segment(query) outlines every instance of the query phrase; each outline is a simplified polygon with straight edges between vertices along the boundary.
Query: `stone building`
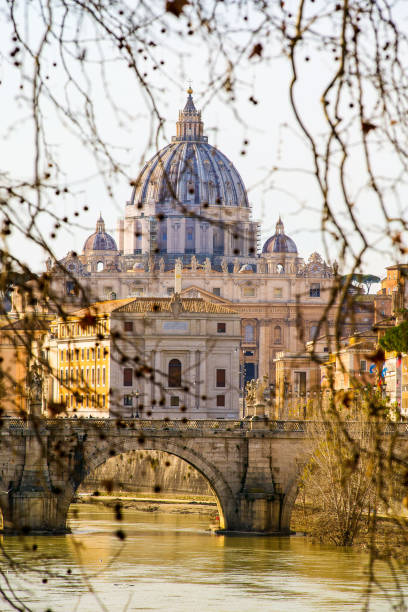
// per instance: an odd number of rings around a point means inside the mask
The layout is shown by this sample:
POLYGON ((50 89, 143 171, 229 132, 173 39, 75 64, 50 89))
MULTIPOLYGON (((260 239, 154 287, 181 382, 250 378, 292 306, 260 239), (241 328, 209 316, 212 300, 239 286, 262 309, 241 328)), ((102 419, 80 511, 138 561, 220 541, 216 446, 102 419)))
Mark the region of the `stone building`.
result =
POLYGON ((53 321, 47 349, 51 354, 54 365, 54 375, 49 386, 48 405, 59 406, 60 412, 81 416, 165 418, 213 419, 224 418, 235 419, 239 417, 239 362, 240 328, 239 316, 232 309, 197 298, 180 298, 178 293, 169 298, 128 298, 97 303, 53 321))
MULTIPOLYGON (((38 295, 37 310, 53 311, 53 302, 63 303, 66 311, 73 312, 96 301, 125 299, 131 297, 169 297, 175 290, 174 270, 177 260, 181 265, 181 295, 185 298, 196 298, 238 311, 241 323, 241 344, 239 352, 240 383, 241 389, 248 380, 266 375, 272 383, 275 379, 275 357, 282 352, 300 353, 304 351, 305 341, 314 337, 318 323, 329 302, 334 275, 333 270, 318 253, 312 253, 306 260, 300 255, 296 243, 286 234, 282 219, 278 217, 275 233, 259 248, 260 224, 251 218, 251 208, 243 180, 230 160, 219 150, 208 143, 200 113, 196 108, 189 89, 186 105, 179 115, 176 134, 171 143, 158 152, 145 165, 136 179, 124 212, 124 217, 119 221, 117 241, 107 232, 103 218, 98 219, 95 232, 85 241, 82 253, 70 252, 56 264, 47 263, 50 281, 48 302, 38 295)), ((16 291, 13 295, 13 315, 17 317, 27 308, 22 305, 23 296, 16 291)), ((334 325, 335 313, 333 308, 326 313, 329 328, 334 325)), ((279 217, 272 207, 268 215, 279 217)))

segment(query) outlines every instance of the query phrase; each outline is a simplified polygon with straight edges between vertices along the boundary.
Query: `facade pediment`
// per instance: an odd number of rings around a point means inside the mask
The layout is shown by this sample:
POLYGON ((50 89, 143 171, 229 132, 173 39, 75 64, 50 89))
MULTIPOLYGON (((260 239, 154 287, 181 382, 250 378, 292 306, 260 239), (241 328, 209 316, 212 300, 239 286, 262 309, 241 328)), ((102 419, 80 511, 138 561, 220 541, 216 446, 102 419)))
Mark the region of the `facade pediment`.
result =
POLYGON ((193 285, 185 288, 181 291, 181 297, 196 298, 202 298, 203 300, 212 302, 220 304, 230 305, 235 307, 235 304, 229 300, 216 295, 211 292, 207 291, 202 288, 193 285))

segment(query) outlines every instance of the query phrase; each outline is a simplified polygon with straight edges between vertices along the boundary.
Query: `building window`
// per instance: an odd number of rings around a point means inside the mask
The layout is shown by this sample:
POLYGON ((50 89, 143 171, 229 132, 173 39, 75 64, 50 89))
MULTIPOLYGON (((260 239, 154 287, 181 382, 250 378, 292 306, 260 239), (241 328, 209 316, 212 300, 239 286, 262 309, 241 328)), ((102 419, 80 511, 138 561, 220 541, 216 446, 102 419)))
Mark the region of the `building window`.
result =
POLYGON ((225 387, 226 385, 226 370, 224 369, 216 369, 216 387, 225 387))
POLYGON ((105 408, 106 404, 106 398, 104 394, 102 397, 102 407, 105 408))
POLYGON ((217 325, 217 333, 226 333, 226 323, 224 322, 218 322, 217 325))
POLYGON ((277 344, 281 344, 282 342, 282 331, 280 326, 275 326, 274 331, 274 343, 277 344))
POLYGON ((98 366, 97 371, 97 386, 100 386, 100 369, 98 366))
POLYGON ((216 406, 219 407, 225 407, 225 395, 217 395, 216 398, 216 406))
POLYGON ((102 385, 105 386, 106 382, 106 370, 104 366, 102 369, 102 385))
POLYGON ((221 295, 221 288, 219 287, 214 287, 212 291, 214 295, 219 296, 221 295))
POLYGON ((244 341, 248 343, 253 342, 254 342, 254 326, 251 324, 246 324, 244 327, 244 341))
POLYGON ((133 397, 130 395, 124 395, 124 400, 123 402, 124 406, 130 406, 130 408, 133 404, 133 397))
POLYGON ((123 386, 133 386, 133 369, 131 368, 124 368, 123 371, 123 386))
POLYGON ((97 262, 96 269, 97 272, 103 271, 104 267, 104 265, 102 261, 98 261, 100 262, 97 262))
POLYGON ((182 369, 181 362, 177 359, 173 359, 169 361, 168 370, 168 387, 181 387, 182 369))
POLYGON ((366 372, 367 370, 367 365, 366 360, 360 360, 360 372, 366 372))
POLYGON ((180 404, 180 398, 177 396, 171 396, 170 399, 170 406, 173 407, 178 407, 180 404))
POLYGON ((91 376, 91 384, 94 385, 95 383, 95 369, 96 368, 92 367, 91 376))
POLYGON ((124 321, 124 331, 127 332, 133 332, 133 321, 124 321))
POLYGON ((282 288, 274 288, 274 297, 277 298, 281 298, 283 294, 282 288))
POLYGON ((320 297, 320 283, 312 283, 310 287, 310 297, 320 297))
POLYGON ((100 347, 98 347, 97 350, 97 359, 100 359, 100 347))
POLYGON ((64 371, 62 368, 60 371, 60 385, 63 385, 64 379, 64 371))
POLYGON ((242 290, 242 295, 245 297, 254 297, 255 295, 255 288, 253 287, 244 287, 242 290))
POLYGON ((306 372, 294 372, 294 390, 296 395, 299 396, 305 396, 306 392, 306 372))
POLYGON ((89 360, 90 356, 90 352, 88 348, 87 350, 87 360, 89 360))
POLYGON ((167 287, 167 294, 169 295, 173 295, 174 293, 174 287, 167 287))
POLYGON ((117 298, 117 294, 114 292, 113 291, 110 295, 110 299, 112 300, 116 300, 117 298))
POLYGON ((78 293, 78 289, 77 285, 75 281, 67 281, 66 284, 66 294, 69 296, 76 296, 78 293))
POLYGON ((81 351, 81 359, 84 360, 84 354, 85 352, 83 348, 81 351))

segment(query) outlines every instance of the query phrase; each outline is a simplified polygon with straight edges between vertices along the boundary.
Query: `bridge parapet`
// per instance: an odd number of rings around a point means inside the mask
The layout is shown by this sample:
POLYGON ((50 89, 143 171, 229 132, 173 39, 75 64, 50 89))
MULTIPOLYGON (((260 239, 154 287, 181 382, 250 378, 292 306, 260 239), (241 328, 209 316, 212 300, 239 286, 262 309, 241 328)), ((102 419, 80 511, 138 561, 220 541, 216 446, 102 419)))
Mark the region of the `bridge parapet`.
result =
MULTIPOLYGON (((84 418, 55 418, 51 419, 43 418, 34 421, 34 428, 36 423, 47 429, 56 431, 65 429, 82 430, 102 429, 112 431, 123 430, 159 432, 195 432, 206 431, 233 432, 237 433, 242 432, 261 431, 276 434, 296 433, 305 435, 312 434, 312 428, 319 425, 318 421, 296 420, 279 420, 261 419, 257 421, 245 420, 211 420, 199 419, 195 420, 183 419, 172 420, 164 419, 148 419, 132 418, 126 419, 108 418, 104 419, 84 418)), ((14 418, 2 418, 0 422, 0 433, 17 433, 33 426, 24 419, 14 418)), ((408 436, 408 422, 386 422, 381 425, 382 433, 388 435, 408 436)), ((343 423, 348 432, 358 431, 361 427, 361 423, 357 421, 348 421, 343 423)), ((324 421, 319 424, 325 425, 324 421)))
MULTIPOLYGON (((142 419, 138 418, 126 419, 109 418, 105 419, 81 418, 60 418, 48 419, 44 418, 36 421, 49 430, 58 430, 66 428, 88 430, 94 429, 121 430, 129 429, 134 430, 165 431, 188 431, 215 430, 222 432, 248 432, 252 430, 274 432, 287 432, 306 433, 308 421, 286 421, 262 419, 256 422, 256 429, 253 422, 248 420, 196 420, 180 419, 176 420, 156 419, 142 419)), ((25 420, 16 418, 6 418, 0 420, 0 431, 17 432, 31 426, 25 420)))

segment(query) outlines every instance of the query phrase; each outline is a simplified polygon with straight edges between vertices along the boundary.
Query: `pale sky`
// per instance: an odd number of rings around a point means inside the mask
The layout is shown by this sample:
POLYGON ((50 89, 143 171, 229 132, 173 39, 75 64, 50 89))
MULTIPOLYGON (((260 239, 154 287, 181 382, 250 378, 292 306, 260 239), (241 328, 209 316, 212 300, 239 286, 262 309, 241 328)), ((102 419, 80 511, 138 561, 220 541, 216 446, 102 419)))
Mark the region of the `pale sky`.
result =
MULTIPOLYGON (((281 215, 285 225, 285 230, 297 243, 299 254, 306 258, 317 249, 324 257, 336 258, 336 245, 328 241, 330 253, 324 253, 320 230, 320 198, 310 171, 311 157, 295 123, 288 96, 289 73, 287 59, 272 59, 267 65, 257 60, 247 62, 239 74, 243 84, 237 87, 235 107, 228 101, 225 92, 212 97, 207 56, 202 46, 192 37, 188 39, 165 36, 157 50, 165 59, 166 74, 150 71, 152 82, 162 91, 156 99, 162 116, 166 118, 165 130, 166 138, 161 138, 160 146, 164 146, 176 132, 175 125, 179 109, 185 105, 187 81, 191 79, 196 107, 201 109, 206 133, 210 143, 217 146, 236 166, 248 190, 254 218, 262 222, 262 243, 273 233, 277 217, 281 215), (287 169, 267 177, 275 166, 287 169), (255 105, 249 100, 251 96, 259 102, 255 105), (236 110, 246 125, 238 121, 236 110), (244 139, 250 142, 243 147, 244 139)), ((78 216, 78 227, 71 226, 58 234, 57 240, 51 241, 56 257, 61 258, 70 250, 81 252, 84 241, 94 230, 100 211, 109 230, 116 237, 116 224, 132 191, 125 176, 106 177, 96 166, 93 160, 51 109, 45 118, 51 149, 58 158, 67 185, 74 194, 66 196, 52 196, 51 211, 60 216, 69 215, 87 205, 89 211, 78 216), (113 198, 107 195, 106 182, 112 190, 113 198)), ((130 177, 136 178, 144 162, 156 152, 156 145, 148 146, 151 127, 151 113, 131 71, 124 65, 113 62, 105 66, 111 94, 124 111, 119 122, 106 97, 96 70, 91 82, 92 99, 97 124, 108 146, 130 177)), ((19 72, 10 63, 8 55, 12 45, 7 27, 1 22, 2 52, 0 59, 0 100, 2 111, 1 133, 3 138, 1 167, 13 176, 23 179, 31 176, 33 164, 33 127, 19 87, 21 83, 19 72)), ((378 212, 372 205, 371 196, 360 189, 360 173, 362 161, 357 151, 349 180, 358 194, 358 213, 377 250, 365 259, 365 271, 383 276, 385 266, 395 262, 385 239, 384 225, 378 212)), ((322 84, 329 78, 331 67, 326 57, 316 57, 304 66, 298 92, 307 118, 317 131, 323 125, 319 100, 322 84)), ((24 258, 36 271, 42 268, 46 256, 17 233, 8 240, 9 248, 24 258)), ((50 66, 49 88, 57 95, 64 94, 64 83, 60 69, 50 66)), ((381 171, 388 169, 389 160, 379 146, 378 161, 381 171)), ((51 222, 44 215, 40 225, 45 236, 50 236, 51 222)), ((18 212, 24 218, 26 211, 18 212)))

